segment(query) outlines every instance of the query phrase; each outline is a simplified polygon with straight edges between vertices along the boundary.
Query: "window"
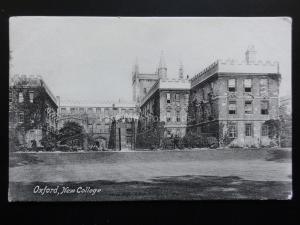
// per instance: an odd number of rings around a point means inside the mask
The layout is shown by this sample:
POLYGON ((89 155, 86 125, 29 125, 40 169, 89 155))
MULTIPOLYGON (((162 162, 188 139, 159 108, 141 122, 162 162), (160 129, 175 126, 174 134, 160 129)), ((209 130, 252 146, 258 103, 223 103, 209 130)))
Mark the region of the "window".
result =
POLYGON ((15 113, 11 111, 9 111, 9 122, 15 122, 15 113))
POLYGON ((167 99, 167 103, 170 103, 171 101, 170 97, 170 93, 167 93, 166 97, 167 99))
POLYGON ((229 101, 228 112, 230 114, 236 114, 236 101, 229 101))
POLYGON ((148 93, 147 92, 147 89, 145 87, 144 89, 144 94, 148 93))
POLYGON ((244 82, 244 92, 251 92, 252 90, 252 79, 245 79, 244 82))
POLYGON ((188 102, 189 98, 189 94, 185 94, 184 97, 185 95, 185 102, 188 102))
POLYGON ((267 79, 263 78, 265 79, 260 79, 260 95, 268 95, 268 79, 267 79))
POLYGON ((79 109, 80 112, 84 112, 84 108, 82 107, 80 108, 79 109))
POLYGON ((171 130, 167 130, 167 137, 170 137, 171 135, 171 130))
POLYGON ((66 108, 61 108, 61 113, 65 113, 66 112, 66 108))
POLYGON ((88 127, 89 132, 93 132, 93 125, 91 124, 89 124, 88 127))
POLYGON ((12 102, 12 91, 9 91, 9 102, 12 102))
POLYGON ((24 101, 23 94, 22 92, 19 92, 19 103, 22 103, 24 101))
POLYGON ((231 92, 235 92, 236 90, 236 80, 234 79, 229 79, 228 82, 228 91, 231 92))
POLYGON ((29 93, 29 97, 30 103, 33 103, 34 95, 34 94, 31 90, 29 93))
POLYGON ((269 131, 268 126, 269 125, 263 124, 262 123, 261 132, 261 136, 268 136, 269 131))
POLYGON ((175 95, 175 101, 178 102, 180 101, 180 96, 177 92, 175 95))
POLYGON ((176 113, 176 122, 180 122, 181 121, 180 116, 180 112, 178 110, 176 113))
POLYGON ((93 108, 88 108, 88 113, 92 113, 93 112, 93 108))
POLYGON ((75 113, 76 109, 77 108, 70 108, 71 113, 75 113))
POLYGON ((19 112, 18 117, 18 121, 19 123, 23 123, 24 121, 24 113, 23 112, 19 112))
POLYGON ((250 123, 246 123, 245 126, 245 136, 252 136, 253 131, 252 128, 252 124, 250 123))
POLYGON ((171 120, 171 115, 170 111, 167 111, 166 116, 167 123, 168 122, 172 121, 171 120))
POLYGON ((245 103, 245 114, 252 114, 253 112, 252 101, 248 100, 246 100, 245 103))
POLYGON ((261 114, 264 115, 268 115, 269 113, 269 102, 267 101, 261 101, 261 114))
POLYGON ((211 91, 213 91, 214 87, 214 83, 212 82, 211 81, 210 86, 211 91))
POLYGON ((237 136, 237 125, 234 123, 230 124, 228 126, 228 134, 230 138, 236 138, 237 136))
POLYGON ((99 107, 97 107, 96 110, 97 113, 101 113, 101 108, 99 107))

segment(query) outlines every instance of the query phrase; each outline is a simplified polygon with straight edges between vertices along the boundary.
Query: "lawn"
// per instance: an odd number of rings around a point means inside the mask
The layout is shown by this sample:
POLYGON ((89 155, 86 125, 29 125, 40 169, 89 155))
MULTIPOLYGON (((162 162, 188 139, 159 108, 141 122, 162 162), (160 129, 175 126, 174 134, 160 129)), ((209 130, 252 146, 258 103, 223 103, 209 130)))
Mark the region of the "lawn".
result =
POLYGON ((230 150, 169 151, 147 152, 101 152, 79 153, 15 153, 10 155, 10 168, 9 172, 10 184, 9 198, 13 201, 102 201, 127 200, 167 200, 218 199, 286 199, 290 197, 292 187, 291 180, 291 151, 266 149, 262 150, 249 150, 234 149, 230 150), (33 192, 35 186, 52 188, 57 187, 60 191, 67 187, 75 190, 79 187, 85 187, 101 189, 99 193, 94 194, 72 193, 65 193, 60 195, 51 193, 39 194, 33 192))

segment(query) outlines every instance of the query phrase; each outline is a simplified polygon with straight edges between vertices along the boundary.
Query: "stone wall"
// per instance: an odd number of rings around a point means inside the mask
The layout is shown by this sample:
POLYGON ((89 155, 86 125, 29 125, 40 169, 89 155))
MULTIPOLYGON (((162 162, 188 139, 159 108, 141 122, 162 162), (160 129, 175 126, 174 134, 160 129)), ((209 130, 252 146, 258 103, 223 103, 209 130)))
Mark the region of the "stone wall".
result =
POLYGON ((268 146, 278 141, 266 136, 262 136, 262 125, 265 121, 274 120, 278 120, 279 110, 278 100, 280 76, 279 74, 270 75, 256 74, 231 74, 223 73, 212 76, 207 80, 192 87, 189 101, 188 112, 188 133, 193 132, 198 134, 211 133, 211 135, 218 137, 220 146, 243 147, 249 147, 268 146), (236 123, 238 137, 234 138, 227 138, 227 124, 231 122, 236 123), (268 78, 268 90, 265 94, 260 92, 260 78, 268 78), (244 79, 252 78, 252 88, 250 93, 244 91, 244 79), (269 111, 267 115, 261 114, 261 101, 269 101, 269 111), (236 92, 228 92, 228 79, 236 79, 236 92), (236 114, 229 114, 229 110, 228 105, 229 101, 236 101, 236 114), (253 127, 252 136, 245 136, 245 123, 251 123, 253 127), (245 113, 245 103, 246 99, 252 101, 252 114, 245 113))

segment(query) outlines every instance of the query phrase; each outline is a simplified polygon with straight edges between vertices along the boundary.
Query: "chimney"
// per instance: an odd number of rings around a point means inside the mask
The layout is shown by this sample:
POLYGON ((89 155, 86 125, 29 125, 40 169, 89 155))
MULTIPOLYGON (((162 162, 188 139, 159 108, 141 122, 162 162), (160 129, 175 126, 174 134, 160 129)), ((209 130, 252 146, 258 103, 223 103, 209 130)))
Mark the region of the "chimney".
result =
POLYGON ((254 45, 250 45, 249 47, 248 45, 248 48, 245 54, 246 58, 246 62, 247 64, 251 64, 255 62, 256 60, 256 53, 254 45))

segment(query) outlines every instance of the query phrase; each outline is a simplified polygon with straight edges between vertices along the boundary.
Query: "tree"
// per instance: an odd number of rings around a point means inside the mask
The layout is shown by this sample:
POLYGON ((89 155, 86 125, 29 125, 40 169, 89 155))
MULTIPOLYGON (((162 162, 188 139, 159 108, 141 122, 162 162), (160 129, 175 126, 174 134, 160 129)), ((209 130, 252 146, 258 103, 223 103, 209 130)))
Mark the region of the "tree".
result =
POLYGON ((63 126, 59 131, 58 140, 60 144, 65 144, 72 145, 73 147, 74 142, 76 142, 80 145, 82 146, 83 144, 84 135, 83 128, 81 125, 76 122, 70 121, 66 121, 63 126))
POLYGON ((281 147, 291 147, 292 145, 292 116, 287 114, 283 114, 280 118, 281 127, 280 140, 281 147))
POLYGON ((17 83, 9 87, 9 91, 11 98, 9 104, 9 109, 10 115, 9 113, 10 118, 9 118, 11 125, 11 129, 14 134, 10 135, 11 139, 9 140, 12 142, 12 146, 16 146, 25 142, 25 136, 27 132, 32 129, 37 129, 42 127, 43 123, 45 107, 44 100, 45 102, 45 93, 42 88, 38 87, 36 88, 26 89, 21 85, 29 85, 28 80, 22 80, 17 83), (32 103, 31 101, 30 103, 29 96, 30 91, 35 91, 35 96, 32 103), (23 98, 23 103, 18 103, 18 95, 20 92, 24 95, 23 98), (18 117, 19 115, 23 115, 23 123, 18 123, 19 118, 18 117))
POLYGON ((275 141, 275 145, 278 146, 280 144, 280 140, 279 139, 281 135, 281 124, 280 120, 277 120, 271 119, 264 122, 264 124, 268 126, 268 135, 270 139, 275 141))
POLYGON ((114 119, 113 118, 110 129, 110 134, 109 138, 108 147, 110 149, 115 149, 116 147, 116 120, 114 119))

